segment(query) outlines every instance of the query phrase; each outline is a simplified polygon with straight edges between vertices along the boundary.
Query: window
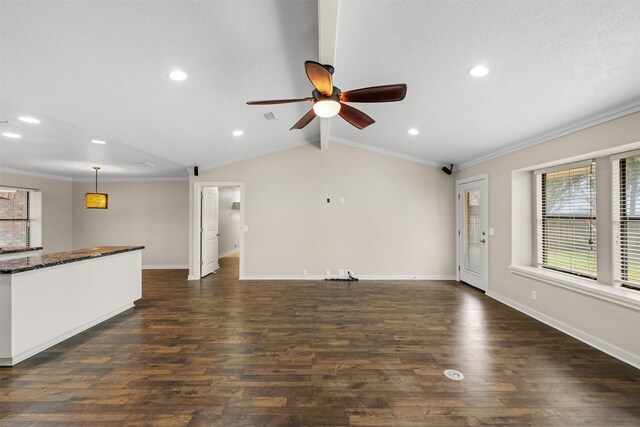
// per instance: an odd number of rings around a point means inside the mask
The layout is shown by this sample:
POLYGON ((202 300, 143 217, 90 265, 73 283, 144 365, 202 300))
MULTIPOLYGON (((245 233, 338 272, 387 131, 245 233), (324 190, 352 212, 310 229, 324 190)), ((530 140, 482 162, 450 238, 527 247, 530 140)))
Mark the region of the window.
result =
POLYGON ((635 286, 640 286, 640 153, 633 153, 637 155, 619 158, 613 157, 612 171, 613 183, 613 208, 614 258, 615 280, 620 283, 635 286))
POLYGON ((595 162, 589 161, 536 172, 537 196, 537 264, 541 267, 560 271, 597 280, 596 210, 596 189, 595 162))
POLYGON ((0 188, 0 247, 4 248, 11 247, 31 247, 30 230, 30 192, 16 189, 0 188))

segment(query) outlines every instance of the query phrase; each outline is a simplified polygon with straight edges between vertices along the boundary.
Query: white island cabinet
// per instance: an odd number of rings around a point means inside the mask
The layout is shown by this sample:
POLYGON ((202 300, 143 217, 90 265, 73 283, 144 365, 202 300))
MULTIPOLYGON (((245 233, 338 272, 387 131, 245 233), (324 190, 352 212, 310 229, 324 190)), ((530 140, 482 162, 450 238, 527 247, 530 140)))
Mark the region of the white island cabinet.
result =
POLYGON ((135 301, 142 297, 141 276, 141 246, 105 246, 52 254, 47 254, 0 261, 0 366, 11 366, 82 331, 133 307, 135 301))

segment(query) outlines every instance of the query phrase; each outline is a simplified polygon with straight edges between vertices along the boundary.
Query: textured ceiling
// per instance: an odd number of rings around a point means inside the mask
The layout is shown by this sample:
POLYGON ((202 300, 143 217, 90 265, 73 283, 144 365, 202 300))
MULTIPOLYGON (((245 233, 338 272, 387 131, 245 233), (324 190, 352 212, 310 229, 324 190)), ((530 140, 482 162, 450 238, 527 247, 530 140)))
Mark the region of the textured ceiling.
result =
MULTIPOLYGON (((107 177, 186 177, 187 167, 196 164, 204 168, 320 140, 319 119, 300 132, 288 130, 310 107, 308 103, 257 107, 246 106, 244 101, 309 96, 311 88, 303 70, 303 61, 318 58, 318 6, 316 1, 195 1, 165 2, 147 1, 0 2, 0 119, 15 122, 19 114, 41 118, 41 125, 3 125, 1 130, 23 133, 22 140, 0 139, 0 166, 76 178, 91 177, 93 164, 101 164, 107 177), (179 83, 168 80, 167 73, 175 68, 185 69, 190 78, 179 83), (278 120, 265 122, 260 115, 272 110, 278 120), (92 137, 109 141, 105 146, 90 144, 92 137), (246 134, 236 139, 230 133, 241 128, 246 134)), ((339 118, 331 119, 330 139, 356 142, 438 163, 464 163, 627 105, 640 105, 640 1, 481 1, 341 1, 339 7, 334 81, 342 90, 405 81, 409 88, 406 100, 397 104, 355 104, 378 122, 360 132, 339 118), (478 63, 487 64, 492 72, 482 80, 470 77, 466 71, 478 63), (411 126, 421 130, 416 137, 406 134, 411 126)))
MULTIPOLYGON (((260 115, 270 109, 246 106, 247 100, 310 94, 310 87, 303 70, 303 61, 318 56, 317 4, 313 2, 242 1, 238 2, 115 2, 32 2, 1 2, 1 73, 2 119, 15 121, 15 112, 42 118, 36 140, 26 135, 20 141, 0 139, 1 166, 25 170, 27 166, 21 152, 29 156, 29 170, 72 177, 91 176, 92 155, 115 177, 139 174, 138 170, 120 162, 117 152, 126 145, 178 166, 172 176, 187 175, 187 166, 198 164, 203 167, 319 140, 318 122, 299 132, 287 131, 308 109, 309 105, 291 104, 273 110, 278 120, 266 123, 260 115), (47 159, 61 156, 88 171, 62 169, 47 159), (172 82, 166 75, 174 68, 184 69, 190 76, 185 82, 172 82), (53 122, 83 131, 62 135, 51 132, 53 122), (109 144, 97 148, 88 142, 91 137, 106 140, 109 144), (231 136, 234 129, 243 129, 245 134, 241 139, 231 136)), ((147 168, 146 176, 166 176, 166 171, 147 168)))
POLYGON ((633 102, 640 106, 640 1, 475 1, 375 2, 375 7, 369 2, 350 1, 341 3, 335 78, 342 89, 396 82, 408 83, 408 94, 404 102, 397 104, 359 105, 378 122, 363 131, 358 131, 339 120, 332 122, 332 136, 443 163, 463 163, 582 120, 633 102), (476 64, 486 64, 491 73, 483 78, 472 78, 467 71, 476 64), (407 129, 414 127, 421 132, 416 138, 406 133, 407 129))

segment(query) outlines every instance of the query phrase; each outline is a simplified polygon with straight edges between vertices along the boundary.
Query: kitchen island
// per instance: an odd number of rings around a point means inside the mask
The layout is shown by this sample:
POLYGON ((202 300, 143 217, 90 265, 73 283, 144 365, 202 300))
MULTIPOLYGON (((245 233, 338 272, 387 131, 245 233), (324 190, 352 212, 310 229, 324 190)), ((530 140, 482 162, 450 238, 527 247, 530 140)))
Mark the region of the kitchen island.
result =
POLYGON ((102 246, 73 251, 38 255, 0 261, 0 366, 11 366, 78 333, 133 307, 134 302, 142 297, 141 280, 141 251, 144 246, 102 246))

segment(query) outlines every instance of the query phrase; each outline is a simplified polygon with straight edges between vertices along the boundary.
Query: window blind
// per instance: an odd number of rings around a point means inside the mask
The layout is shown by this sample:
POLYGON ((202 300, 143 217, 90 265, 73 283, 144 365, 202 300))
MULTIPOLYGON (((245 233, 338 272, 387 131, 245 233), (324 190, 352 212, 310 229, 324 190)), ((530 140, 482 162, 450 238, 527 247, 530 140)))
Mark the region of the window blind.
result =
POLYGON ((540 267, 561 271, 593 279, 597 279, 596 205, 595 162, 590 162, 583 165, 536 174, 537 196, 537 258, 540 267))
POLYGON ((613 200, 614 267, 615 280, 620 283, 640 286, 640 154, 624 158, 614 159, 612 164, 613 200))

